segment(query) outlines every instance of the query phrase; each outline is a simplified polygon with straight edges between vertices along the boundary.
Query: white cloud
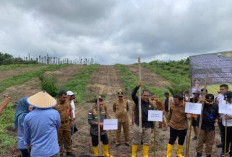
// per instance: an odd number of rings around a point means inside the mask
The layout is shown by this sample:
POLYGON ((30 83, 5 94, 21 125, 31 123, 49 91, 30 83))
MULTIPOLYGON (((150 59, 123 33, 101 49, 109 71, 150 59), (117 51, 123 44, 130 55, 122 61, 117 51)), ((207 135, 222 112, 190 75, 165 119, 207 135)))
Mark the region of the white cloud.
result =
POLYGON ((180 59, 191 55, 203 53, 223 51, 232 49, 232 31, 231 26, 232 4, 232 0, 224 0, 220 1, 212 0, 207 0, 203 1, 199 0, 191 1, 193 0, 147 0, 143 1, 133 0, 126 1, 106 0, 97 1, 91 0, 72 0, 68 1, 54 0, 26 1, 28 0, 16 1, 11 1, 3 0, 0 7, 1 11, 0 18, 0 51, 12 54, 16 56, 22 56, 30 54, 35 56, 40 53, 65 57, 76 58, 80 56, 90 58, 102 64, 109 64, 122 63, 127 64, 137 62, 137 57, 140 56, 142 60, 150 60, 154 58, 164 60, 180 59))

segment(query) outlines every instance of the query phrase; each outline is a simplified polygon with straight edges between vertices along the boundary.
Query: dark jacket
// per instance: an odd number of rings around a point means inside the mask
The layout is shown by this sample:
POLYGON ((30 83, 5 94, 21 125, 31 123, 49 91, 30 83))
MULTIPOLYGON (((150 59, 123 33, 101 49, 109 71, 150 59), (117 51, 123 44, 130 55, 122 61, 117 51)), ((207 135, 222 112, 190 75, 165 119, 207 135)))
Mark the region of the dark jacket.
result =
MULTIPOLYGON (((148 121, 148 110, 154 110, 154 108, 153 104, 149 102, 144 102, 142 99, 141 101, 142 117, 142 127, 145 128, 152 128, 153 130, 154 126, 154 123, 152 121, 148 121)), ((136 97, 137 90, 138 92, 139 87, 135 87, 132 93, 132 98, 134 102, 136 105, 135 123, 137 125, 139 125, 139 107, 138 103, 139 101, 137 95, 136 97)))
POLYGON ((217 119, 219 115, 218 110, 218 106, 215 104, 210 105, 206 104, 205 103, 203 110, 203 116, 201 129, 207 131, 211 131, 215 129, 214 125, 215 121, 215 119, 217 119))
MULTIPOLYGON (((90 134, 93 135, 98 135, 98 125, 94 123, 98 122, 98 110, 96 105, 93 105, 92 109, 89 110, 88 115, 88 122, 90 125, 90 134)), ((107 119, 107 115, 106 114, 104 106, 103 108, 100 108, 100 122, 103 122, 104 119, 107 119)), ((106 131, 102 131, 101 129, 101 135, 106 134, 106 131)))

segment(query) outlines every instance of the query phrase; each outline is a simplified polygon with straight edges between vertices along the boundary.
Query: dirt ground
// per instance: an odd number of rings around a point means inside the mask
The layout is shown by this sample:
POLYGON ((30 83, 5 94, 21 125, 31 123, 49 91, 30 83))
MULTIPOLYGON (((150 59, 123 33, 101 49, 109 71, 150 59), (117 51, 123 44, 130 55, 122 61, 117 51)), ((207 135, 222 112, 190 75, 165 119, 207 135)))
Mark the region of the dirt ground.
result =
MULTIPOLYGON (((164 88, 165 86, 169 85, 169 82, 163 78, 159 75, 158 75, 146 68, 141 66, 141 70, 142 72, 141 77, 141 81, 145 84, 149 86, 158 87, 164 88)), ((139 76, 138 71, 138 66, 136 65, 129 65, 127 66, 132 73, 136 76, 138 77, 139 76)))
POLYGON ((0 77, 0 81, 4 80, 5 79, 14 75, 15 75, 26 72, 33 70, 36 70, 41 69, 46 67, 48 66, 37 66, 39 67, 34 67, 20 68, 14 70, 10 70, 2 71, 0 77))
MULTIPOLYGON (((37 78, 33 78, 23 84, 14 86, 8 88, 0 94, 0 95, 7 94, 11 97, 12 102, 17 103, 17 101, 21 98, 26 96, 30 96, 36 93, 41 90, 40 80, 36 77, 37 78)), ((65 82, 69 81, 71 78, 81 71, 82 67, 83 66, 78 66, 75 65, 66 67, 53 71, 49 72, 51 71, 46 72, 46 74, 50 74, 54 76, 54 77, 58 79, 58 88, 61 89, 63 88, 65 82)))
MULTIPOLYGON (((86 95, 87 99, 94 94, 101 94, 105 95, 105 102, 108 108, 112 118, 114 118, 114 114, 112 110, 112 104, 117 98, 116 94, 119 89, 123 90, 123 81, 119 71, 115 66, 100 66, 93 74, 90 82, 87 86, 86 91, 86 95)), ((75 122, 79 131, 75 133, 72 137, 73 141, 73 147, 77 149, 74 152, 76 156, 81 155, 88 154, 92 154, 91 138, 89 132, 89 126, 87 118, 88 116, 88 111, 93 103, 83 102, 85 103, 78 104, 76 108, 76 120, 75 122)), ((110 140, 111 148, 110 153, 115 157, 130 157, 131 153, 131 147, 124 146, 124 138, 122 134, 121 141, 121 145, 118 147, 115 146, 115 131, 109 131, 108 134, 110 140)), ((166 146, 168 142, 169 136, 169 130, 165 131, 161 131, 163 130, 158 128, 156 130, 156 144, 157 142, 156 156, 162 157, 166 157, 166 146)), ((39 82, 36 82, 36 80, 29 80, 24 86, 14 87, 14 89, 19 91, 14 93, 18 95, 21 92, 27 92, 25 91, 28 87, 28 92, 35 92, 39 90, 39 82), (34 87, 36 89, 30 89, 34 87), (33 83, 33 87, 31 86, 33 83)), ((212 157, 218 157, 221 149, 217 149, 215 145, 219 143, 218 127, 217 130, 215 141, 213 148, 213 152, 212 157)), ((154 80, 150 79, 151 73, 148 75, 144 75, 144 81, 146 80, 145 84, 149 85, 154 86, 154 80)), ((195 146, 195 142, 191 141, 190 153, 190 157, 194 157, 196 155, 195 146)), ((63 77, 67 77, 66 74, 63 76, 60 71, 52 72, 61 78, 59 79, 68 81, 63 77)), ((149 152, 149 156, 153 156, 154 149, 153 140, 152 141, 149 152)), ((142 146, 139 146, 137 156, 142 157, 142 146)), ((12 155, 12 150, 10 150, 7 155, 5 153, 4 156, 17 156, 18 154, 14 153, 14 155, 12 155)), ((176 157, 176 148, 174 148, 172 157, 176 157)), ((132 138, 132 126, 130 121, 130 133, 132 138)), ((125 99, 126 98, 130 99, 130 95, 125 95, 125 99)), ((129 112, 129 117, 131 120, 131 112, 129 112)), ((63 72, 67 72, 71 70, 63 70, 63 72)), ((130 109, 132 105, 132 101, 130 101, 130 109)), ((158 86, 160 87, 168 82, 164 81, 167 82, 158 86)), ((155 81, 155 83, 159 83, 159 81, 155 81)), ((153 139, 153 133, 151 138, 153 139)), ((18 151, 14 150, 16 152, 18 151)))
MULTIPOLYGON (((114 114, 112 110, 112 106, 113 102, 117 99, 116 93, 118 89, 123 89, 123 84, 122 77, 117 69, 113 66, 100 66, 93 75, 90 82, 87 87, 86 92, 88 95, 88 92, 93 92, 106 95, 105 101, 107 105, 112 118, 114 118, 114 114)), ((88 114, 88 111, 92 104, 88 103, 82 103, 77 106, 76 113, 76 123, 79 131, 73 135, 72 139, 74 142, 73 146, 77 149, 74 153, 77 155, 92 154, 91 138, 89 132, 89 126, 87 118, 88 114)), ((118 147, 115 146, 115 131, 108 131, 108 135, 111 142, 111 154, 115 157, 129 157, 131 154, 131 147, 124 146, 124 138, 122 134, 121 141, 121 145, 118 147)), ((166 149, 169 138, 169 129, 163 132, 161 128, 156 128, 156 141, 157 147, 156 152, 156 156, 165 157, 166 155, 166 149)), ((219 143, 219 138, 218 127, 216 133, 215 143, 213 147, 213 152, 212 157, 218 157, 221 149, 217 149, 215 145, 219 143)), ((195 148, 196 142, 191 140, 190 149, 190 157, 194 157, 196 154, 195 148)), ((147 78, 151 75, 144 75, 144 80, 149 81, 145 83, 153 86, 153 80, 147 78)), ((153 156, 154 149, 153 140, 152 140, 149 152, 149 156, 153 156)), ((139 146, 137 156, 142 157, 142 146, 139 146)), ((175 144, 172 157, 176 156, 176 146, 175 144)), ((130 133, 132 138, 132 126, 130 121, 130 133)), ((129 119, 131 116, 131 112, 129 112, 129 119)), ((126 95, 126 98, 130 98, 130 96, 126 95)), ((132 104, 130 100, 130 109, 132 104)), ((152 133, 152 139, 154 137, 152 133)), ((191 137, 193 137, 193 132, 191 137)), ((158 123, 155 125, 158 126, 158 123)))

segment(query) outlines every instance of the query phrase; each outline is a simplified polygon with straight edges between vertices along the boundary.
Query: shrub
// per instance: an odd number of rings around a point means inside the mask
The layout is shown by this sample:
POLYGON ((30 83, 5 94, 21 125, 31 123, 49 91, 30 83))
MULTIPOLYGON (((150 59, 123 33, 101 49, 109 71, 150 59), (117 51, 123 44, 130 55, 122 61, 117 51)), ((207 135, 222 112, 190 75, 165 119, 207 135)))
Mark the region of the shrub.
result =
POLYGON ((46 74, 43 74, 39 76, 39 78, 41 82, 41 89, 45 91, 51 95, 51 96, 56 97, 58 92, 57 81, 57 80, 54 76, 46 74))

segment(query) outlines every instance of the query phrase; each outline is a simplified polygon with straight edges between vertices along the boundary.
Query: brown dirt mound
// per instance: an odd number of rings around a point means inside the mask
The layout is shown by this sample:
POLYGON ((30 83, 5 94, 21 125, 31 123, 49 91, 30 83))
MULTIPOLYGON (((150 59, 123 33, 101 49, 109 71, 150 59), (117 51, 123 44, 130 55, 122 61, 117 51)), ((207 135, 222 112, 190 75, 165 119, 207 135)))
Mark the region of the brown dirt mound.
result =
MULTIPOLYGON (((165 86, 169 85, 169 82, 163 78, 159 75, 158 75, 155 73, 144 67, 141 67, 141 77, 142 77, 141 79, 143 83, 149 86, 164 88, 165 88, 165 86)), ((138 71, 138 66, 136 65, 129 65, 127 66, 132 73, 136 76, 138 77, 139 76, 138 71)))
MULTIPOLYGON (((8 94, 11 98, 12 102, 16 102, 21 98, 26 96, 30 96, 36 93, 41 90, 40 80, 37 78, 33 78, 23 84, 14 86, 7 88, 4 92, 0 93, 0 95, 4 94, 8 94)), ((50 72, 46 72, 46 74, 50 74, 57 78, 58 80, 58 87, 61 88, 65 85, 63 84, 68 81, 78 73, 81 71, 82 67, 83 66, 77 66, 73 65, 75 66, 70 66, 63 68, 50 72)))
POLYGON ((48 66, 37 66, 39 67, 35 67, 21 68, 13 70, 2 71, 0 77, 0 81, 4 80, 5 79, 14 75, 15 75, 26 72, 33 70, 36 70, 41 69, 46 67, 48 66))

